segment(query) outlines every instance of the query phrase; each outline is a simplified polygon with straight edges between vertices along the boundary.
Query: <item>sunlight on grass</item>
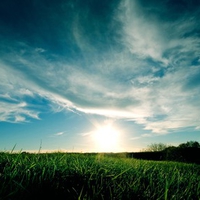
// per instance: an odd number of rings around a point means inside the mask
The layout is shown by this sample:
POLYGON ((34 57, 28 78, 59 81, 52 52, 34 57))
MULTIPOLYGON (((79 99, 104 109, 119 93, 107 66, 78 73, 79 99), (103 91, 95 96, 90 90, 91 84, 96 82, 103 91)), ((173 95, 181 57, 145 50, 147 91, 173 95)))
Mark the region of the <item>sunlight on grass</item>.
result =
POLYGON ((121 200, 128 199, 198 199, 200 196, 200 170, 198 165, 172 162, 160 162, 139 160, 122 157, 118 154, 81 154, 71 153, 27 154, 20 153, 18 154, 0 153, 0 186, 0 199, 40 199, 41 196, 48 193, 53 199, 86 199, 90 200, 95 199, 117 199, 121 200))
POLYGON ((53 199, 86 199, 90 200, 97 199, 119 199, 117 200, 131 199, 199 199, 200 195, 200 170, 199 165, 173 162, 162 162, 138 160, 130 158, 121 157, 121 154, 90 154, 66 153, 26 154, 20 153, 16 154, 0 153, 0 180, 1 184, 0 191, 0 199, 41 199, 40 197, 47 194, 53 199))

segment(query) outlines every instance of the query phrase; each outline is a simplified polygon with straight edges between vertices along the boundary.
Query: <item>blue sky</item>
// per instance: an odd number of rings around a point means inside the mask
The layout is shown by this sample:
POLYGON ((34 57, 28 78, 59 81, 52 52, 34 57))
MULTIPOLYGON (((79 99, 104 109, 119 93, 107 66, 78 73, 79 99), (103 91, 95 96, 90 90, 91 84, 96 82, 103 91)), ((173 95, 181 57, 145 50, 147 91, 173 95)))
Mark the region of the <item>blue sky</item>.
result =
POLYGON ((138 151, 145 148, 152 143, 161 143, 175 145, 192 140, 200 142, 200 22, 200 2, 196 0, 187 1, 183 0, 122 0, 99 1, 95 0, 33 0, 29 1, 1 0, 0 5, 0 116, 0 150, 10 151, 16 144, 15 150, 37 151, 41 147, 43 151, 79 151, 83 152, 104 151, 138 151), (118 137, 116 144, 111 143, 117 138, 106 137, 101 139, 106 143, 100 142, 99 134, 103 136, 109 125, 109 131, 118 137), (114 148, 103 148, 104 144, 114 148))

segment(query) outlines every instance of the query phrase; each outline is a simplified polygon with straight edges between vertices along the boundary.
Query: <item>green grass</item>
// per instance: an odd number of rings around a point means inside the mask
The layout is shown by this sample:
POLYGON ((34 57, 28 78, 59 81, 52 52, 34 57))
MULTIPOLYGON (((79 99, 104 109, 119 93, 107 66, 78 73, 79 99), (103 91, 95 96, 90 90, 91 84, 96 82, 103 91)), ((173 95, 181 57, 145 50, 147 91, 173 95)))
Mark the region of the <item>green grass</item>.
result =
POLYGON ((114 199, 118 200, 123 199, 157 199, 166 199, 170 200, 175 199, 186 199, 191 200, 200 199, 200 165, 172 162, 162 162, 138 160, 124 157, 100 154, 72 154, 58 153, 44 154, 0 153, 0 199, 44 199, 44 195, 49 196, 53 199, 114 199))

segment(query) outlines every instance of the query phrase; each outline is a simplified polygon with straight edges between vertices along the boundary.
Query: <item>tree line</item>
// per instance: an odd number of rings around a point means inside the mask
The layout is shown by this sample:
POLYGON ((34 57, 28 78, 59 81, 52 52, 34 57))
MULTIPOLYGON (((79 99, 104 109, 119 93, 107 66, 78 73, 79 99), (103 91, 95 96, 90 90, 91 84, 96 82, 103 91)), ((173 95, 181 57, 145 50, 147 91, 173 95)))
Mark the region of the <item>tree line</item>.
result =
POLYGON ((128 156, 131 157, 139 159, 155 160, 166 161, 175 161, 193 163, 200 164, 200 146, 199 142, 195 141, 189 141, 185 143, 181 143, 180 145, 176 146, 167 145, 162 143, 155 143, 150 145, 145 149, 142 152, 128 153, 128 156))

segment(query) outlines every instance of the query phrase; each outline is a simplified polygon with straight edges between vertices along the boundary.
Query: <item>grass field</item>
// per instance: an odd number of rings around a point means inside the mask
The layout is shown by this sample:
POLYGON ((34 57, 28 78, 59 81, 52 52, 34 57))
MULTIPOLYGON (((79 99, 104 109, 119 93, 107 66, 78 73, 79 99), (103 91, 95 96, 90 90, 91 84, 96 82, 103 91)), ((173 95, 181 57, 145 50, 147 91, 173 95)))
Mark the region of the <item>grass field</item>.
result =
POLYGON ((0 153, 0 199, 38 199, 48 199, 48 195, 53 199, 114 199, 118 200, 131 199, 166 199, 170 200, 175 199, 186 199, 191 200, 200 199, 200 165, 172 162, 135 160, 137 159, 127 158, 125 154, 110 155, 104 154, 85 154, 59 153, 39 154, 7 153, 0 153))

